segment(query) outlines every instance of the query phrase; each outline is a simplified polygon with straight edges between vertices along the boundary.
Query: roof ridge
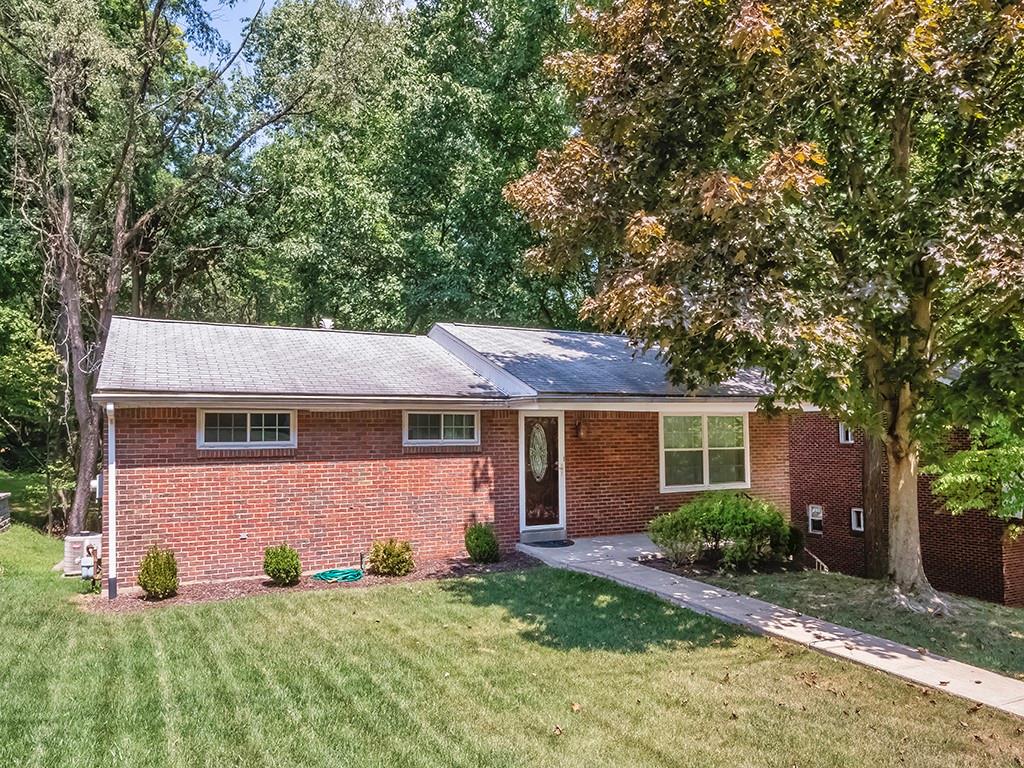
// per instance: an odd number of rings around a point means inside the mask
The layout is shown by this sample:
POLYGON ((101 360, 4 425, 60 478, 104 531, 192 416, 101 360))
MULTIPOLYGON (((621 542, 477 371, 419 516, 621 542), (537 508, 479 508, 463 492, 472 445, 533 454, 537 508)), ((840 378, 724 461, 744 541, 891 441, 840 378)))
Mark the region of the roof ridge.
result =
POLYGON ((511 330, 537 332, 554 332, 563 334, 567 334, 589 336, 603 336, 620 339, 628 340, 628 337, 624 334, 595 331, 574 330, 553 328, 536 328, 524 326, 486 324, 458 322, 437 323, 442 326, 447 325, 461 327, 494 329, 499 330, 511 330))
POLYGON ((232 323, 198 320, 183 320, 168 318, 157 318, 114 315, 111 320, 122 320, 136 322, 194 325, 216 327, 246 328, 316 332, 346 334, 354 334, 378 336, 412 338, 429 338, 422 334, 329 328, 260 324, 232 323))

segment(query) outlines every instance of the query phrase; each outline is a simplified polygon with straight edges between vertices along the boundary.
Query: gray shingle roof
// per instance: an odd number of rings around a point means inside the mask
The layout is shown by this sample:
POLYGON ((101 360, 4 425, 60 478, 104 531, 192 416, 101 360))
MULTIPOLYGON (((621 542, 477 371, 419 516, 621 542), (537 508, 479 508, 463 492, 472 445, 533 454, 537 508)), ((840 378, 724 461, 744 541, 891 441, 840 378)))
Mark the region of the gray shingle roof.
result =
POLYGON ((334 331, 328 330, 195 323, 116 317, 112 323, 97 387, 98 392, 182 393, 359 397, 449 397, 504 398, 496 387, 425 336, 334 331))
POLYGON ((749 369, 718 385, 692 393, 669 383, 666 376, 666 367, 653 350, 645 354, 637 353, 625 337, 619 335, 444 323, 439 326, 488 360, 543 394, 647 396, 754 397, 771 394, 772 388, 758 370, 749 369))

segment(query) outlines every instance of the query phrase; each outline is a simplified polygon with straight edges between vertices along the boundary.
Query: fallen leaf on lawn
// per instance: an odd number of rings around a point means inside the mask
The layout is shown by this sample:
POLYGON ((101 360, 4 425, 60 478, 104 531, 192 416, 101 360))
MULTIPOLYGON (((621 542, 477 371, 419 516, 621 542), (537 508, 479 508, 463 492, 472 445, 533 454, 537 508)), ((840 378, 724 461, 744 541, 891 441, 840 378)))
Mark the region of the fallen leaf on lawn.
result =
POLYGON ((976 703, 967 710, 968 713, 971 714, 978 712, 982 708, 982 704, 976 703))
POLYGON ((571 703, 571 708, 574 713, 579 713, 582 709, 581 705, 575 702, 571 703))
POLYGON ((559 736, 558 735, 563 735, 563 730, 560 726, 556 724, 553 728, 553 735, 559 736))
POLYGON ((962 721, 958 721, 959 725, 964 728, 965 728, 969 727, 967 723, 961 720, 962 721))
POLYGON ((730 720, 734 720, 738 719, 738 716, 736 712, 731 712, 730 716, 730 720))

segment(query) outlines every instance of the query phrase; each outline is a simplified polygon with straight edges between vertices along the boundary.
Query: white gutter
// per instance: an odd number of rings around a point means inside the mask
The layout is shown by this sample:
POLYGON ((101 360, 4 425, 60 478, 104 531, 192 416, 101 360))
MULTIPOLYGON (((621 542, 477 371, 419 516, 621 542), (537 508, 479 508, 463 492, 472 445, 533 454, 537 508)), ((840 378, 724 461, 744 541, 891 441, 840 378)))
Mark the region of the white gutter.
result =
POLYGON ((471 407, 475 409, 507 409, 516 400, 503 397, 484 398, 455 396, 445 397, 389 397, 361 396, 355 397, 255 394, 186 392, 100 391, 93 395, 95 400, 104 403, 115 403, 120 407, 227 407, 276 408, 329 411, 348 411, 386 409, 396 410, 431 407, 449 408, 456 407, 471 407))
POLYGON ((106 406, 107 424, 107 462, 106 485, 105 489, 108 508, 108 515, 106 535, 108 541, 107 550, 108 599, 114 599, 117 595, 116 505, 116 461, 115 438, 115 404, 109 401, 106 406))

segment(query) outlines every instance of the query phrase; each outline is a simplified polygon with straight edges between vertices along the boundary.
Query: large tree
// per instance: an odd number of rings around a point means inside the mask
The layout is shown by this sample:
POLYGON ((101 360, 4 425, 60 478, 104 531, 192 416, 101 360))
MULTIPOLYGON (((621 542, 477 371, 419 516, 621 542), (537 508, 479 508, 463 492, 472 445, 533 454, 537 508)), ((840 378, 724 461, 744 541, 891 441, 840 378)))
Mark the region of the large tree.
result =
POLYGON ((999 340, 1012 318, 1021 316, 1024 274, 1024 7, 976 0, 842 0, 825 4, 814 0, 627 0, 579 20, 592 34, 593 52, 562 55, 550 61, 577 97, 580 130, 558 150, 540 155, 537 169, 509 187, 506 194, 543 236, 543 245, 529 255, 537 265, 553 270, 598 264, 602 284, 586 308, 591 316, 647 345, 658 344, 675 377, 686 384, 719 379, 745 365, 761 366, 776 386, 779 401, 814 403, 883 437, 889 470, 890 575, 903 592, 935 597, 923 572, 918 531, 917 482, 920 447, 936 410, 948 407, 948 394, 937 394, 957 372, 968 383, 976 360, 999 366, 999 340))
MULTIPOLYGON (((130 274, 137 297, 129 306, 141 311, 146 272, 164 235, 216 206, 244 149, 293 114, 309 98, 344 93, 352 62, 360 62, 358 28, 362 19, 379 11, 376 1, 340 3, 335 0, 289 0, 251 26, 241 49, 225 50, 217 67, 197 67, 187 59, 184 40, 215 49, 218 41, 200 0, 13 0, 0 9, 0 93, 13 147, 12 184, 22 222, 34 232, 58 344, 63 355, 77 436, 77 487, 67 526, 71 533, 81 529, 101 438, 99 412, 90 399, 112 315, 119 305, 125 273, 130 274), (241 76, 233 65, 244 55, 251 74, 241 76)), ((168 254, 192 270, 187 252, 168 254)))

